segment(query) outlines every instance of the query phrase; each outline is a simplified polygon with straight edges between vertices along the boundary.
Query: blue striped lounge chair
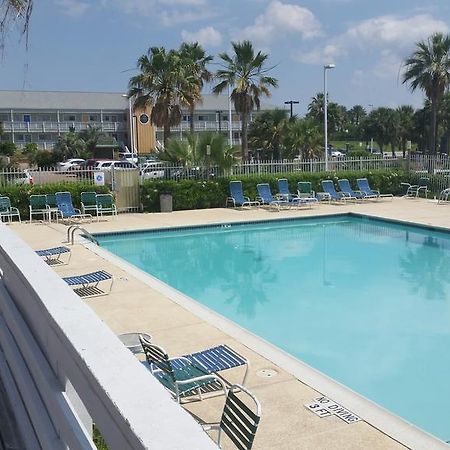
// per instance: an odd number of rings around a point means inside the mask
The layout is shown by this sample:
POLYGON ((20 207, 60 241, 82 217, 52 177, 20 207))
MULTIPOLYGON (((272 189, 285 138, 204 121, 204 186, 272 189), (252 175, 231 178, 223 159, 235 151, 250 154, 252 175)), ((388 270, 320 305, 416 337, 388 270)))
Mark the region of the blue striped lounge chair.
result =
POLYGON ((377 198, 389 198, 393 199, 393 194, 382 194, 377 190, 372 190, 370 186, 367 178, 358 178, 357 181, 357 185, 359 190, 363 193, 369 196, 374 196, 377 198))
POLYGON ((175 397, 179 404, 183 398, 199 395, 200 399, 203 393, 216 393, 223 390, 226 394, 226 382, 222 377, 218 376, 217 372, 242 366, 246 367, 243 381, 244 385, 248 374, 249 365, 248 360, 237 353, 226 345, 221 345, 180 357, 170 358, 163 348, 152 343, 140 335, 139 338, 151 372, 175 397))
POLYGON ((353 197, 359 200, 367 199, 374 199, 378 198, 374 195, 371 195, 361 191, 354 191, 352 188, 348 179, 339 179, 338 181, 339 187, 341 191, 345 196, 349 197, 353 197))
POLYGON ((45 262, 49 265, 57 265, 68 264, 70 260, 71 256, 71 250, 64 246, 49 248, 35 251, 38 256, 44 257, 45 262), (68 255, 68 260, 62 260, 61 257, 63 254, 68 255))
POLYGON ((226 200, 226 208, 230 205, 234 207, 255 206, 259 206, 260 203, 257 201, 251 201, 249 197, 243 195, 242 181, 234 180, 229 183, 230 196, 226 200))
POLYGON ((70 221, 74 220, 90 219, 88 220, 92 221, 92 214, 82 214, 79 209, 74 208, 72 201, 71 192, 58 192, 54 195, 56 195, 56 201, 59 212, 63 220, 66 219, 70 221))
POLYGON ((277 197, 280 199, 287 200, 292 206, 296 206, 298 207, 303 206, 307 206, 311 207, 313 203, 317 203, 317 199, 315 198, 300 196, 297 194, 292 194, 289 189, 288 179, 277 179, 278 185, 278 192, 277 197))
POLYGON ((336 201, 340 202, 348 200, 356 200, 356 198, 352 196, 347 196, 342 192, 337 192, 335 188, 334 184, 332 180, 322 180, 321 185, 322 183, 322 188, 328 200, 332 201, 336 201))
POLYGON ((113 278, 112 275, 105 271, 102 270, 94 272, 75 276, 63 277, 63 280, 70 286, 79 286, 73 288, 73 291, 82 298, 95 297, 109 294, 111 290, 113 282, 113 278), (109 288, 107 291, 103 291, 99 286, 99 283, 110 280, 109 288))
POLYGON ((273 197, 271 191, 269 183, 260 183, 256 185, 258 194, 257 199, 261 205, 266 205, 276 207, 279 211, 282 205, 283 206, 289 207, 290 205, 288 200, 284 199, 277 199, 273 197))

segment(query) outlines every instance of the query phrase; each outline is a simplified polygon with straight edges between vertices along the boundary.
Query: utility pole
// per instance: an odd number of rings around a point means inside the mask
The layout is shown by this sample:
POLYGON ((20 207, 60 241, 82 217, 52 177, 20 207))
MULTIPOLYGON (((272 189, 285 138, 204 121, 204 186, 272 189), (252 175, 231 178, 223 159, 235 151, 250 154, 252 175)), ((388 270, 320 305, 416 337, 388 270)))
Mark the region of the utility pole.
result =
POLYGON ((283 102, 286 104, 289 104, 290 106, 290 119, 294 118, 293 117, 293 105, 295 104, 299 104, 299 101, 291 100, 283 102))

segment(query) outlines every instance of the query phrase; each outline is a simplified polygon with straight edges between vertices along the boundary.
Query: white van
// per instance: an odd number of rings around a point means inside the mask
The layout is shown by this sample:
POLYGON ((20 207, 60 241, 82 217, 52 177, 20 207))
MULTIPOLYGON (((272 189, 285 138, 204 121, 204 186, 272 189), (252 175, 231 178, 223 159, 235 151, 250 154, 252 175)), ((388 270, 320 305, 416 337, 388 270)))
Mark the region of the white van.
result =
POLYGON ((137 154, 133 155, 133 153, 129 152, 119 152, 119 157, 121 160, 125 160, 129 162, 136 163, 136 164, 138 163, 138 159, 137 154))

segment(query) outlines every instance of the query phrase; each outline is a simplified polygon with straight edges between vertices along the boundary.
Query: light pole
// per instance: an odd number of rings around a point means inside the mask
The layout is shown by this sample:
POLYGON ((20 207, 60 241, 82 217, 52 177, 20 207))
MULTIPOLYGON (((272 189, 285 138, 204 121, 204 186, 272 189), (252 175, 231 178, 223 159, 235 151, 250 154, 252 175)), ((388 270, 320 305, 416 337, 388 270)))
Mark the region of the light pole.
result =
POLYGON ((132 159, 134 163, 135 150, 134 145, 134 125, 132 107, 132 102, 131 97, 130 97, 126 94, 122 94, 122 97, 128 98, 128 102, 130 130, 130 150, 132 155, 132 159))
POLYGON ((229 82, 228 85, 228 116, 229 136, 229 145, 231 148, 233 144, 232 131, 232 117, 231 98, 231 88, 229 82))
POLYGON ((328 98, 327 89, 327 70, 335 68, 335 64, 326 64, 328 65, 324 65, 324 124, 325 146, 325 171, 328 171, 328 140, 327 119, 327 105, 328 101, 327 96, 328 98))
MULTIPOLYGON (((373 137, 371 137, 370 142, 370 151, 372 155, 373 152, 373 137)), ((368 106, 369 106, 371 110, 370 112, 374 111, 373 110, 373 104, 369 104, 368 106)))
POLYGON ((299 101, 289 100, 290 101, 285 101, 284 104, 289 104, 290 106, 290 119, 294 118, 293 117, 293 104, 299 104, 299 101))

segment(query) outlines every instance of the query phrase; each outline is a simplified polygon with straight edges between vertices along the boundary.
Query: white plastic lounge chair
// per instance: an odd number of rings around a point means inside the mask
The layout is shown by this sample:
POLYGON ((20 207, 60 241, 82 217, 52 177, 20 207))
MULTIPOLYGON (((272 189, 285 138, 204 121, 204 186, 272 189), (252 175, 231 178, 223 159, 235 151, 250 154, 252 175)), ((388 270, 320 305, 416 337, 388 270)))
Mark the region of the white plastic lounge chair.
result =
POLYGON ((214 430, 218 430, 218 435, 217 443, 220 449, 223 432, 234 444, 239 450, 251 450, 255 438, 261 415, 261 406, 259 402, 251 392, 239 385, 232 385, 228 392, 220 422, 215 424, 205 424, 201 426, 207 431, 214 430))
POLYGON ((447 202, 450 194, 450 188, 446 188, 440 192, 438 200, 438 204, 441 203, 447 202))
POLYGON ((45 249, 35 251, 38 256, 44 257, 45 262, 49 265, 57 265, 68 264, 70 260, 71 256, 71 250, 64 246, 56 247, 45 249), (62 260, 60 256, 64 254, 68 254, 68 260, 62 260))
POLYGON ((70 286, 80 286, 73 289, 76 294, 83 298, 100 296, 109 294, 111 290, 113 282, 113 278, 112 275, 105 271, 102 270, 94 272, 75 276, 63 277, 63 280, 70 286), (104 291, 98 287, 99 282, 110 280, 111 282, 107 291, 104 291))

